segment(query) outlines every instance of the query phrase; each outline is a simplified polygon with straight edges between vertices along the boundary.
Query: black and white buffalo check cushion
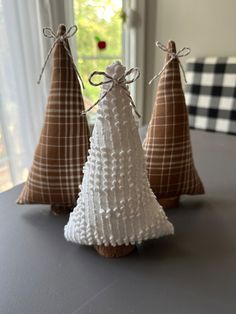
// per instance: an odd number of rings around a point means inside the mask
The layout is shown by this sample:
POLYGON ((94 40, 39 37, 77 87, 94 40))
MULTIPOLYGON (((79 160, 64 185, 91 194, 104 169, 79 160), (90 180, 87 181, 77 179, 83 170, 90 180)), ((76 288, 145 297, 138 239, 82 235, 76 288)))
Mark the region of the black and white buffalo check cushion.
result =
POLYGON ((186 70, 186 75, 188 84, 186 86, 185 96, 189 111, 189 123, 191 128, 201 129, 211 131, 223 132, 236 135, 236 57, 208 57, 204 58, 192 58, 187 61, 186 70))

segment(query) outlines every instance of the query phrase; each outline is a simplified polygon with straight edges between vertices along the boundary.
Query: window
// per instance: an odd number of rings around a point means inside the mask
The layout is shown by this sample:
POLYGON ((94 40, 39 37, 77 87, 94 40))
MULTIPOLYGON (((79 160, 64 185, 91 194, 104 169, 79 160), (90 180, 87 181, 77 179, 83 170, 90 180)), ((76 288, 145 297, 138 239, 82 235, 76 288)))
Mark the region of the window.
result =
MULTIPOLYGON (((87 108, 91 106, 98 98, 100 89, 90 85, 88 81, 89 76, 94 70, 104 71, 107 66, 114 61, 123 59, 122 38, 122 0, 74 0, 75 24, 78 26, 77 41, 78 68, 81 73, 85 86, 84 94, 85 106, 87 108), (105 44, 106 48, 102 49, 105 44)), ((88 114, 88 119, 90 123, 94 122, 96 107, 88 114)))

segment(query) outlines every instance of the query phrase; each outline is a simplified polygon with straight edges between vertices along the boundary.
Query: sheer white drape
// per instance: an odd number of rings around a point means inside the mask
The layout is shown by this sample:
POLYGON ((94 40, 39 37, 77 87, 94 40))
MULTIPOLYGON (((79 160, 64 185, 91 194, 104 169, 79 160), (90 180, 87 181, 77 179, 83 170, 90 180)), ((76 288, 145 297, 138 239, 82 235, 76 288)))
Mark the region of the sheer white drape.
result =
MULTIPOLYGON (((55 31, 59 23, 63 23, 69 26, 73 24, 73 0, 0 0, 0 37, 1 41, 0 46, 0 191, 24 180, 32 160, 34 150, 38 139, 42 124, 49 85, 50 77, 50 61, 47 66, 40 85, 36 83, 43 63, 50 46, 53 43, 48 39, 43 37, 42 30, 43 26, 51 26, 55 31)), ((72 41, 72 52, 75 46, 72 41)))

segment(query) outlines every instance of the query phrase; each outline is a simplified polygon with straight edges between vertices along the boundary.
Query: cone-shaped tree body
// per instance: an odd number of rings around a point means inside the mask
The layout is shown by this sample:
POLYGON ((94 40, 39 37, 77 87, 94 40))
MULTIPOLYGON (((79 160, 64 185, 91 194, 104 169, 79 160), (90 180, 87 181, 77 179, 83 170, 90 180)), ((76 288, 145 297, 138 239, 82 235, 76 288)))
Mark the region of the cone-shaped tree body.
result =
MULTIPOLYGON (((204 193, 204 188, 195 168, 193 160, 188 120, 188 116, 184 94, 182 88, 178 59, 174 58, 169 62, 161 76, 158 84, 156 101, 143 145, 145 151, 148 176, 152 190, 157 195, 158 199, 172 197, 179 196, 182 194, 200 194, 204 193)), ((169 52, 176 53, 175 42, 171 41, 167 45, 169 52)), ((166 58, 166 63, 170 60, 171 56, 168 52, 166 58)))
MULTIPOLYGON (((53 63, 51 84, 49 94, 44 122, 39 141, 33 159, 33 163, 26 182, 17 202, 19 204, 30 204, 34 203, 43 204, 54 204, 64 206, 73 207, 76 203, 79 191, 79 186, 82 180, 82 169, 87 158, 87 154, 89 145, 89 131, 87 121, 85 116, 80 114, 84 109, 84 104, 79 81, 71 58, 68 54, 62 42, 57 42, 53 52, 53 63)), ((66 30, 64 25, 60 25, 57 35, 63 35, 66 30)), ((67 39, 66 40, 67 48, 70 49, 67 39)))
MULTIPOLYGON (((98 106, 97 117, 91 139, 91 145, 88 158, 84 168, 84 176, 76 207, 70 215, 69 221, 65 228, 65 236, 67 240, 87 245, 94 245, 117 246, 138 243, 151 238, 155 238, 173 233, 173 226, 168 220, 151 189, 150 188, 146 172, 144 155, 136 124, 133 116, 129 98, 126 93, 129 93, 124 83, 115 86, 100 102, 98 106)), ((119 61, 106 68, 106 73, 115 79, 119 79, 125 72, 125 68, 119 61)), ((111 87, 111 83, 102 86, 102 96, 111 87)))

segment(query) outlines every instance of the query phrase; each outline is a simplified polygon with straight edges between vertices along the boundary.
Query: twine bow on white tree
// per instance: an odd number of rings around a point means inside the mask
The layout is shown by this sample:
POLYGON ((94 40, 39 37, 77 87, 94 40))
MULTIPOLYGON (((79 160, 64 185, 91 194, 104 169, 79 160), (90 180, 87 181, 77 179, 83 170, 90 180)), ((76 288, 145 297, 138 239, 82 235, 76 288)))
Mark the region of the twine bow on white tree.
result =
POLYGON ((136 107, 132 98, 128 90, 126 85, 130 84, 134 82, 139 78, 140 74, 140 70, 137 68, 131 68, 131 69, 118 78, 115 78, 109 75, 105 72, 95 71, 89 76, 89 83, 94 86, 106 85, 111 83, 111 85, 109 89, 90 107, 86 110, 81 113, 85 114, 95 107, 99 102, 101 102, 114 87, 119 86, 124 90, 126 94, 130 101, 130 103, 135 112, 139 119, 141 116, 136 109, 136 107), (91 80, 95 76, 103 76, 108 79, 107 80, 96 83, 91 80), (129 80, 125 78, 131 74, 134 74, 133 78, 129 80))
POLYGON ((74 36, 78 29, 76 25, 72 25, 64 34, 55 34, 53 30, 51 28, 47 27, 43 28, 43 33, 45 37, 54 39, 54 41, 48 53, 37 82, 39 84, 40 82, 47 63, 52 52, 57 43, 61 42, 63 45, 67 53, 71 60, 72 64, 84 90, 84 85, 81 77, 77 69, 70 51, 67 45, 67 44, 66 40, 74 36))
POLYGON ((167 53, 170 57, 170 58, 164 65, 160 72, 157 74, 149 81, 149 85, 157 78, 162 74, 168 65, 173 59, 177 59, 178 62, 180 66, 181 71, 182 71, 185 83, 187 83, 185 72, 179 58, 189 55, 189 54, 191 51, 191 49, 187 47, 184 47, 178 51, 176 53, 171 51, 164 45, 158 41, 154 44, 163 51, 167 53))

